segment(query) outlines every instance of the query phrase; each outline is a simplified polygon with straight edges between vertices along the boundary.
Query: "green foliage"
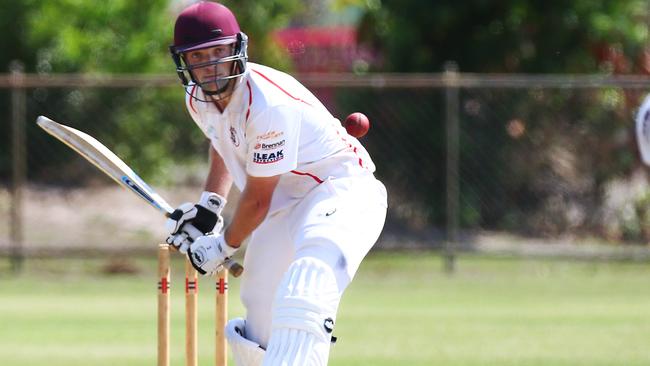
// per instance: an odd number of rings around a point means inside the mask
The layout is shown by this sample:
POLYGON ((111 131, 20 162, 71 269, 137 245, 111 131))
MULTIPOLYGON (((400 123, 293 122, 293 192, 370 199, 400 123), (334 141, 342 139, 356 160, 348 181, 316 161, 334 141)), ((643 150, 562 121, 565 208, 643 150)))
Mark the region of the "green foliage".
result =
POLYGON ((243 0, 239 1, 224 1, 224 4, 228 6, 237 16, 241 28, 249 37, 249 56, 251 61, 266 64, 280 69, 289 70, 291 63, 288 57, 275 43, 271 36, 273 30, 280 29, 288 24, 294 14, 302 9, 302 2, 297 0, 280 0, 266 1, 243 0))
MULTIPOLYGON (((594 232, 598 224, 587 219, 580 221, 567 217, 573 209, 587 214, 598 210, 605 197, 604 185, 614 177, 626 176, 638 162, 630 145, 630 120, 638 95, 615 88, 587 91, 537 90, 532 88, 513 91, 491 89, 486 94, 480 89, 468 89, 460 95, 461 225, 471 228, 504 229, 549 235, 559 235, 578 228, 594 232), (521 138, 508 135, 508 124, 521 122, 526 128, 521 138)), ((643 64, 648 42, 648 3, 644 0, 597 0, 526 2, 515 0, 503 2, 468 0, 460 8, 457 1, 448 0, 425 2, 412 0, 356 1, 339 0, 334 6, 358 6, 366 11, 359 28, 360 42, 380 50, 381 60, 373 65, 375 70, 399 72, 441 72, 445 61, 456 61, 461 72, 572 73, 648 73, 643 64)), ((408 107, 398 113, 402 136, 418 135, 431 146, 446 139, 444 126, 433 122, 428 132, 418 130, 422 120, 417 109, 408 107)), ((441 227, 446 222, 444 202, 440 197, 446 186, 444 179, 428 179, 429 191, 420 196, 429 207, 427 221, 441 227)), ((396 172, 408 165, 408 154, 397 155, 395 159, 378 159, 379 172, 396 172)), ((439 161, 437 175, 444 174, 444 150, 430 148, 426 160, 439 161)), ((385 104, 376 113, 381 116, 393 113, 385 104)), ((368 106, 373 101, 367 97, 357 105, 368 106)), ((422 177, 435 176, 435 172, 428 171, 422 177)), ((408 186, 408 181, 397 186, 408 186)))
POLYGON ((38 71, 47 72, 91 72, 114 73, 158 72, 170 69, 166 55, 173 24, 166 0, 154 0, 138 1, 118 0, 102 2, 73 0, 54 0, 40 3, 31 13, 29 17, 30 38, 31 46, 39 50, 38 71))
POLYGON ((556 73, 577 72, 596 72, 607 66, 601 56, 610 47, 618 47, 631 59, 635 59, 641 50, 648 42, 648 9, 646 0, 596 0, 525 2, 514 0, 496 2, 480 0, 466 0, 461 8, 455 0, 421 2, 416 0, 366 1, 367 12, 361 27, 361 39, 381 49, 386 61, 384 70, 405 72, 418 71, 440 71, 445 61, 453 60, 459 63, 460 70, 468 72, 552 72, 556 73))
MULTIPOLYGON (((0 0, 3 9, 9 9, 0 15, 0 28, 4 35, 0 41, 3 50, 12 50, 0 53, 0 67, 7 71, 9 61, 16 59, 24 63, 26 72, 36 72, 40 74, 61 73, 127 74, 138 73, 174 74, 174 66, 167 50, 173 39, 173 28, 175 17, 183 8, 164 0, 131 1, 127 0, 95 1, 85 0, 20 1, 0 0)), ((33 121, 37 114, 46 114, 55 119, 92 133, 112 148, 146 178, 161 176, 161 171, 171 164, 204 157, 204 137, 191 121, 184 109, 184 93, 179 81, 179 88, 154 90, 145 86, 138 90, 104 90, 84 89, 62 90, 27 90, 27 96, 33 100, 27 121, 33 121)), ((250 53, 252 61, 287 69, 290 65, 271 38, 272 30, 284 26, 300 7, 299 0, 276 0, 272 1, 233 1, 228 3, 238 18, 242 29, 250 38, 250 53)), ((30 174, 34 173, 58 161, 44 160, 30 164, 30 174)), ((0 167, 4 173, 6 163, 3 157, 0 167)), ((40 133, 29 126, 29 135, 40 133)), ((4 98, 1 105, 8 104, 4 98)))
POLYGON ((33 64, 35 56, 33 50, 29 49, 27 41, 28 35, 27 17, 30 11, 36 1, 30 0, 21 1, 5 0, 0 0, 0 32, 1 35, 0 42, 0 72, 9 72, 9 65, 12 60, 20 60, 29 64, 33 64))
MULTIPOLYGON (((175 16, 181 9, 170 9, 168 0, 155 0, 137 1, 119 0, 104 2, 73 0, 46 1, 34 10, 29 18, 31 46, 47 45, 41 50, 39 63, 51 63, 56 72, 105 72, 116 73, 165 72, 172 69, 168 56, 168 47, 173 37, 173 27, 175 16)), ((243 31, 249 35, 252 59, 273 65, 287 66, 286 62, 271 39, 271 31, 285 25, 301 3, 295 0, 278 0, 272 2, 246 1, 224 2, 236 15, 243 31)))

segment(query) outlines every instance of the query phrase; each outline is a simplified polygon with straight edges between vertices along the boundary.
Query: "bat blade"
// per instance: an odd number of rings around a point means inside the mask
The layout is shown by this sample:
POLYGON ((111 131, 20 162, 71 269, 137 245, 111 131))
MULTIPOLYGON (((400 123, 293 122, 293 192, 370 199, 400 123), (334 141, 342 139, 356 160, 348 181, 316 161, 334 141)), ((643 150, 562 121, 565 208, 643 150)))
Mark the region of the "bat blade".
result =
POLYGON ((104 145, 91 136, 74 128, 60 124, 44 116, 39 116, 37 120, 37 124, 48 133, 67 145, 78 153, 83 157, 105 173, 119 184, 134 192, 148 203, 167 215, 171 214, 173 208, 138 176, 135 172, 118 157, 104 145))
MULTIPOLYGON (((44 116, 37 117, 37 124, 48 133, 67 145, 78 153, 122 186, 127 188, 168 217, 173 212, 173 208, 147 184, 125 163, 116 155, 100 142, 91 136, 83 132, 73 128, 56 122, 44 116)), ((224 261, 224 266, 229 269, 234 276, 238 277, 242 274, 244 269, 242 266, 231 259, 224 261)))

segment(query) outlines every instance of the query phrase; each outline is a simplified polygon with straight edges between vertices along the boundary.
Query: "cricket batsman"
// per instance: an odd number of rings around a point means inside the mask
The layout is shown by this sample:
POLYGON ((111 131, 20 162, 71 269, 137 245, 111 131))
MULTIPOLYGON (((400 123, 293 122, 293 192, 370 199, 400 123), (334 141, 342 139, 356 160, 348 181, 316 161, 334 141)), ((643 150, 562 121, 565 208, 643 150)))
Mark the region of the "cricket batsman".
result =
POLYGON ((248 62, 247 36, 241 31, 233 12, 219 3, 204 1, 193 4, 182 11, 176 20, 171 55, 186 93, 186 106, 192 118, 210 141, 210 164, 205 189, 197 203, 181 205, 167 222, 170 234, 167 242, 187 254, 193 266, 202 274, 211 275, 219 271, 224 261, 235 253, 246 239, 250 237, 244 260, 245 271, 241 279, 241 299, 246 310, 245 319, 230 319, 225 330, 236 365, 327 365, 340 297, 353 278, 361 262, 378 238, 383 228, 387 207, 386 188, 373 175, 375 167, 368 153, 358 140, 351 136, 312 93, 291 76, 271 68, 248 62), (232 183, 242 192, 231 220, 225 228, 221 214, 232 183))

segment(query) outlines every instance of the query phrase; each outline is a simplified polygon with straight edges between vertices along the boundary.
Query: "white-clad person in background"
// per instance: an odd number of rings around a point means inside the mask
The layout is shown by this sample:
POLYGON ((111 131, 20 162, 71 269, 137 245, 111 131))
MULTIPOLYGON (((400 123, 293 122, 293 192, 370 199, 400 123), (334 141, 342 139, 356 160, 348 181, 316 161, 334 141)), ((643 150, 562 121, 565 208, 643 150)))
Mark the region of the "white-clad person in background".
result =
POLYGON ((647 94, 636 113, 636 128, 635 128, 638 147, 642 161, 646 166, 650 166, 650 94, 647 94))
POLYGON ((247 36, 241 31, 233 13, 223 5, 213 2, 198 2, 182 10, 175 23, 174 42, 170 49, 180 78, 186 90, 186 106, 192 118, 210 141, 210 165, 205 190, 196 204, 182 204, 167 223, 171 234, 167 241, 187 255, 195 268, 202 274, 211 275, 250 237, 244 259, 245 271, 241 279, 241 299, 246 310, 246 317, 231 320, 226 327, 226 335, 237 365, 327 365, 337 310, 342 294, 353 278, 361 262, 378 238, 383 228, 387 206, 386 189, 373 175, 375 167, 365 148, 343 128, 314 95, 290 75, 262 65, 247 62, 247 36), (222 230, 221 210, 233 182, 241 194, 230 223, 222 230))

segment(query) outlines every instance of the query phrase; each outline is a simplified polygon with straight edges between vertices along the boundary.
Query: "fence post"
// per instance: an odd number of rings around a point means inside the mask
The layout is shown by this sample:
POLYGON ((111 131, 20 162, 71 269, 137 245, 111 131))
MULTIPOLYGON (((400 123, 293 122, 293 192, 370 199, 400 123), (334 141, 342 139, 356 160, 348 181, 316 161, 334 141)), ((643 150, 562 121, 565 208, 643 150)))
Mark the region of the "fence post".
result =
POLYGON ((22 220, 23 202, 23 188, 25 180, 26 168, 25 146, 26 142, 25 137, 25 122, 26 110, 24 80, 24 65, 19 61, 12 61, 10 65, 12 90, 11 91, 11 110, 12 115, 11 119, 12 125, 11 141, 12 147, 12 179, 11 194, 10 217, 10 238, 11 242, 10 257, 11 267, 14 273, 20 272, 22 268, 24 259, 23 244, 23 224, 22 220))
POLYGON ((446 273, 453 273, 455 269, 455 259, 458 240, 459 210, 459 101, 458 78, 458 65, 454 62, 450 61, 445 64, 444 78, 446 86, 445 90, 446 104, 446 185, 446 237, 444 249, 444 269, 446 273))

